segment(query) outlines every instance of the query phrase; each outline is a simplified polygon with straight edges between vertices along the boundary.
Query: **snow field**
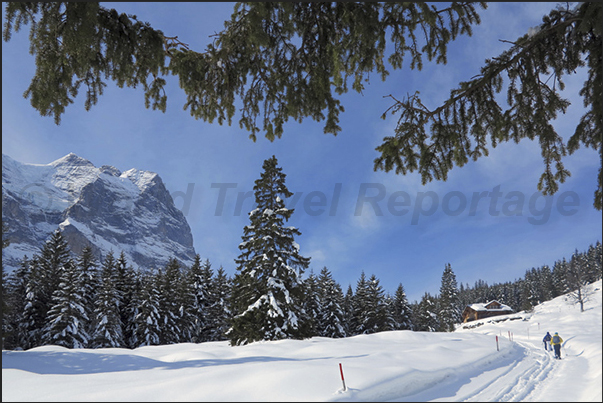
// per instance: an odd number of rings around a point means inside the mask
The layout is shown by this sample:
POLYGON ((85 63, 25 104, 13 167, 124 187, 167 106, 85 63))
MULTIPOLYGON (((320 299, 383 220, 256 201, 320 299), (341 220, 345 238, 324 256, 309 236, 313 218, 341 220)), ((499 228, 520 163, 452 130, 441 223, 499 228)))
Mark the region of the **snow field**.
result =
POLYGON ((510 315, 506 319, 520 317, 516 320, 482 320, 483 325, 469 329, 458 328, 454 333, 439 333, 396 331, 338 339, 316 337, 308 340, 284 340, 231 347, 225 342, 141 347, 135 350, 119 349, 83 349, 71 350, 56 346, 44 346, 25 351, 2 351, 2 401, 601 401, 601 352, 602 348, 601 297, 601 280, 591 286, 598 289, 582 313, 563 296, 539 305, 530 313, 522 312, 510 315), (551 352, 545 352, 541 340, 547 330, 559 333, 564 340, 561 361, 554 360, 551 352), (338 363, 342 363, 347 389, 343 392, 338 363), (496 351, 496 336, 499 336, 500 351, 496 351), (513 341, 509 340, 508 332, 513 333, 513 341))
MULTIPOLYGON (((3 400, 96 400, 115 401, 119 400, 168 401, 176 400, 237 401, 266 400, 274 401, 291 400, 385 400, 418 392, 455 375, 461 365, 474 372, 492 362, 495 346, 491 338, 480 335, 468 335, 458 338, 453 334, 415 333, 408 331, 396 331, 341 339, 315 338, 303 341, 287 340, 254 343, 246 346, 230 347, 227 342, 144 347, 130 351, 123 349, 92 349, 71 350, 56 346, 45 346, 22 352, 3 352, 3 400), (343 392, 338 365, 342 363, 348 391, 343 392), (45 392, 27 387, 28 383, 42 385, 45 392), (474 354, 467 355, 463 348, 470 348, 474 354), (108 390, 103 390, 103 385, 110 385, 108 390)), ((511 343, 503 343, 501 354, 513 354, 511 343)))

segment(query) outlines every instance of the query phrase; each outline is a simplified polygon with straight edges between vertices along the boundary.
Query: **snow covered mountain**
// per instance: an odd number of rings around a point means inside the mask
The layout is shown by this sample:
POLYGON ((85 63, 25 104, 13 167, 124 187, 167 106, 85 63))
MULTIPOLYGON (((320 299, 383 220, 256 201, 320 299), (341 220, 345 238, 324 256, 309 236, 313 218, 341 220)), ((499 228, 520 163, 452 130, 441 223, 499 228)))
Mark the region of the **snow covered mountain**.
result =
POLYGON ((2 218, 8 225, 11 244, 4 251, 4 267, 9 271, 17 267, 23 256, 37 254, 44 242, 54 230, 60 228, 74 253, 79 254, 87 244, 91 245, 97 257, 103 256, 111 250, 118 256, 122 250, 133 267, 148 268, 163 265, 173 256, 189 266, 195 257, 191 230, 182 212, 175 207, 171 196, 157 173, 132 169, 122 172, 112 166, 95 167, 90 161, 71 153, 49 164, 23 164, 2 153, 2 218))

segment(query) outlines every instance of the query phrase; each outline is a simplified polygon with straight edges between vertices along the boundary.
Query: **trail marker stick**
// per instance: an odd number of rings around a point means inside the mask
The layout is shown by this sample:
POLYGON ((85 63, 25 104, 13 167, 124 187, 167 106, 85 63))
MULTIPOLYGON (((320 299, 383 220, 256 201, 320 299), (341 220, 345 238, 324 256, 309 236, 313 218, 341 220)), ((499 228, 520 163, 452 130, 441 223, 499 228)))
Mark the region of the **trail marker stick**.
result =
POLYGON ((339 365, 341 376, 342 381, 343 385, 343 391, 346 391, 347 389, 345 383, 344 376, 343 372, 342 365, 340 362, 339 365))
POLYGON ((499 351, 499 349, 498 336, 496 336, 496 341, 497 351, 499 351))

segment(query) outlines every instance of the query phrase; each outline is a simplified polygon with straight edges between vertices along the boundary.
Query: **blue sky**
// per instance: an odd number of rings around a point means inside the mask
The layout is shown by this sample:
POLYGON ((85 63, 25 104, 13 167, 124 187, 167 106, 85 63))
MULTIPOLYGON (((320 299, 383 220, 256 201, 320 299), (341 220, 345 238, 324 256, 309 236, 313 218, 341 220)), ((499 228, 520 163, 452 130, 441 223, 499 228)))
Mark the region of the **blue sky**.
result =
MULTIPOLYGON (((253 197, 243 198, 260 174, 263 161, 275 154, 287 177, 287 187, 299 197, 290 223, 303 233, 297 240, 303 255, 312 257, 311 268, 318 274, 325 265, 345 290, 351 284, 354 288, 361 272, 377 275, 385 289, 393 293, 401 282, 411 301, 420 299, 424 292, 438 293, 444 265, 449 262, 459 282, 473 284, 478 278, 491 283, 509 281, 523 276, 528 269, 570 257, 575 248, 582 252, 602 237, 601 213, 592 207, 597 174, 600 163, 597 152, 584 148, 564 160, 572 175, 549 200, 535 196, 537 182, 544 168, 537 141, 523 140, 518 144, 501 144, 486 157, 451 171, 447 182, 433 182, 423 186, 417 173, 405 176, 373 171, 373 161, 384 136, 392 135, 397 117, 379 118, 390 105, 389 93, 399 99, 418 90, 428 107, 435 107, 449 96, 449 91, 478 73, 485 59, 496 56, 510 46, 499 40, 515 40, 537 24, 557 3, 534 3, 490 3, 472 37, 457 40, 449 46, 447 66, 426 62, 422 71, 405 69, 393 71, 384 83, 374 74, 362 95, 354 92, 341 97, 346 110, 341 116, 341 133, 337 136, 323 134, 321 121, 288 122, 282 138, 271 142, 260 136, 254 144, 238 126, 236 116, 233 126, 210 124, 193 118, 182 108, 186 99, 175 77, 167 77, 168 112, 145 110, 143 92, 133 89, 119 89, 110 82, 96 106, 86 113, 81 95, 66 111, 57 127, 51 117, 41 117, 23 96, 35 69, 33 57, 28 53, 28 26, 2 45, 2 152, 20 162, 45 164, 73 152, 97 165, 112 165, 123 171, 134 167, 159 173, 178 206, 184 211, 192 231, 196 252, 233 275, 244 225, 249 224, 247 213, 253 209, 253 197), (216 216, 220 188, 213 184, 235 184, 226 189, 222 213, 216 216), (490 205, 497 190, 501 194, 492 211, 490 205), (439 204, 431 209, 435 196, 439 204)), ((176 35, 192 49, 202 51, 232 12, 233 3, 142 3, 101 3, 107 7, 134 14, 171 37, 176 35)), ((567 140, 584 111, 578 92, 586 76, 584 70, 566 78, 564 96, 573 102, 567 113, 556 120, 554 125, 567 140)))

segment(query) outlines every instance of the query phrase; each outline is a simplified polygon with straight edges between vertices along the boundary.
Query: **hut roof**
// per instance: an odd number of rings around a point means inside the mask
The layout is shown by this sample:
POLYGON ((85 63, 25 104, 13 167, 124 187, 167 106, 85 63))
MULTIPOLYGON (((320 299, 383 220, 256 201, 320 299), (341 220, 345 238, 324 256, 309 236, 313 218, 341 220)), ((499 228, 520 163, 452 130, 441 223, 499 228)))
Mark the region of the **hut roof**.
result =
POLYGON ((475 311, 513 311, 510 307, 495 300, 494 300, 487 303, 478 303, 469 305, 467 306, 475 311), (501 307, 499 308, 489 308, 487 307, 493 303, 495 303, 501 307))

